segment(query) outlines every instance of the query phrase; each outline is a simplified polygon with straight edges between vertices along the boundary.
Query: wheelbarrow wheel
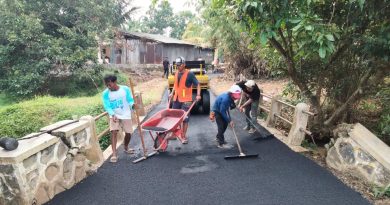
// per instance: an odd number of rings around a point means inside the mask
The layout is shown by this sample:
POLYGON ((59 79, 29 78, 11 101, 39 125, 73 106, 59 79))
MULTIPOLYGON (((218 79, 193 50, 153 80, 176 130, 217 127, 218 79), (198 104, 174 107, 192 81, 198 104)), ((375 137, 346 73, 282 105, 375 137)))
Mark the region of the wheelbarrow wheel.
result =
POLYGON ((154 148, 157 149, 162 143, 165 137, 165 134, 163 133, 159 133, 155 139, 154 142, 154 148))
POLYGON ((202 108, 203 114, 209 114, 210 112, 210 94, 208 90, 206 90, 202 92, 202 108))

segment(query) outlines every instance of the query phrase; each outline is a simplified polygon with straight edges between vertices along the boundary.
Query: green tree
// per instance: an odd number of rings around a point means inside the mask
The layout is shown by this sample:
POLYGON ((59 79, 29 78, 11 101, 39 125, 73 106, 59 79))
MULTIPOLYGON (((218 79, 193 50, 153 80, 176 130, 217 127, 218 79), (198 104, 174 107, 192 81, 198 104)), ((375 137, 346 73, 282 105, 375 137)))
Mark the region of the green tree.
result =
POLYGON ((186 26, 181 38, 182 39, 186 41, 191 42, 197 44, 201 44, 206 42, 207 41, 206 37, 203 33, 203 32, 205 29, 206 28, 202 25, 195 22, 191 21, 186 26))
POLYGON ((139 20, 135 19, 130 19, 127 24, 127 28, 125 28, 129 31, 138 32, 147 32, 148 29, 147 28, 145 24, 139 20))
POLYGON ((139 20, 131 20, 128 25, 128 29, 131 31, 148 33, 161 35, 167 32, 170 32, 170 37, 181 39, 182 36, 188 23, 194 18, 194 14, 189 11, 181 11, 177 14, 173 14, 172 8, 169 2, 165 0, 160 1, 153 1, 149 9, 144 17, 143 15, 139 20))
POLYGON ((264 58, 259 55, 260 51, 259 47, 252 47, 248 46, 252 38, 244 32, 243 33, 244 27, 235 20, 234 16, 229 15, 229 11, 223 8, 213 7, 211 1, 202 1, 203 7, 197 6, 199 11, 202 14, 201 18, 194 18, 188 25, 183 35, 183 39, 192 42, 210 47, 218 48, 218 55, 222 53, 230 71, 232 71, 227 73, 232 77, 241 73, 248 76, 251 75, 255 75, 259 76, 267 73, 264 58))
POLYGON ((189 11, 182 11, 177 14, 175 14, 171 25, 170 25, 172 29, 170 33, 170 36, 174 38, 181 39, 184 32, 186 28, 188 23, 194 18, 194 15, 189 11))
POLYGON ((9 1, 0 0, 0 86, 8 95, 19 97, 28 97, 47 91, 48 81, 51 76, 70 75, 86 69, 86 62, 95 63, 99 36, 110 35, 112 27, 121 25, 134 9, 127 10, 128 2, 121 0, 96 0, 84 1, 62 0, 38 0, 34 1, 20 0, 9 1))
POLYGON ((153 3, 152 4, 146 14, 148 14, 140 19, 143 25, 144 24, 143 28, 143 32, 145 32, 153 34, 164 34, 164 30, 172 26, 173 18, 173 13, 172 8, 169 2, 167 1, 161 1, 156 8, 153 3))
POLYGON ((382 84, 384 78, 389 74, 390 66, 388 57, 390 52, 390 22, 389 1, 383 1, 375 0, 371 1, 357 0, 344 1, 330 0, 300 0, 296 1, 280 0, 253 0, 249 1, 239 0, 226 1, 222 0, 213 0, 213 8, 223 9, 238 22, 242 23, 245 29, 253 38, 253 45, 267 45, 276 50, 283 59, 286 65, 283 69, 300 91, 302 97, 308 100, 318 113, 317 122, 318 128, 325 132, 332 126, 347 119, 348 113, 354 103, 369 93, 374 92, 378 85, 382 84))

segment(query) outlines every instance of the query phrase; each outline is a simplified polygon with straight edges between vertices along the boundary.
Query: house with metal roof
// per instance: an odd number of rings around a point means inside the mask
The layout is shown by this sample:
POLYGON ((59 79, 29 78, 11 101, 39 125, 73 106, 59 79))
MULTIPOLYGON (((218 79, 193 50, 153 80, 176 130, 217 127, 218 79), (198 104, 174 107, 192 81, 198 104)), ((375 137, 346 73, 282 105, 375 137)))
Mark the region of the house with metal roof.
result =
POLYGON ((188 60, 195 60, 201 58, 205 60, 207 64, 211 64, 214 56, 214 48, 205 48, 195 44, 188 42, 160 35, 135 32, 120 31, 121 38, 108 45, 101 45, 100 48, 99 57, 102 62, 113 64, 141 65, 146 64, 161 64, 164 57, 167 57, 170 62, 174 61, 177 57, 181 56, 188 60))

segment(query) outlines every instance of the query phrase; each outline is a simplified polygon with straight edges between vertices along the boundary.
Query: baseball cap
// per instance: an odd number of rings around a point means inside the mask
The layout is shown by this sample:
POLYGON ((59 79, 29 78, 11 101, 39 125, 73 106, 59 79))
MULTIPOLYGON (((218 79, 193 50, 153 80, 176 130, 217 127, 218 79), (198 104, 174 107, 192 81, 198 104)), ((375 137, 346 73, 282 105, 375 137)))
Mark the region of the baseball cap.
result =
POLYGON ((251 87, 255 86, 255 82, 252 80, 250 80, 246 82, 245 85, 245 86, 250 87, 251 87))
POLYGON ((236 93, 240 94, 242 90, 241 89, 238 85, 234 85, 230 87, 232 88, 229 89, 229 92, 234 93, 232 94, 236 93))

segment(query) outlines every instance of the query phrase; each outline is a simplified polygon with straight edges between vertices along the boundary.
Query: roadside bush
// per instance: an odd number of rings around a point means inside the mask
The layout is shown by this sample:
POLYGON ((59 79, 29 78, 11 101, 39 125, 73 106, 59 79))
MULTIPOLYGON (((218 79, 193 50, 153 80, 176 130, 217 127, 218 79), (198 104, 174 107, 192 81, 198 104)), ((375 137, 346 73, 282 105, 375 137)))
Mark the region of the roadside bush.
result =
POLYGON ((89 96, 93 96, 102 91, 105 87, 103 80, 104 76, 110 74, 116 75, 118 79, 118 84, 127 84, 128 80, 127 75, 117 70, 105 68, 100 65, 96 65, 92 68, 88 68, 82 71, 78 71, 69 76, 53 77, 49 80, 47 88, 47 93, 54 96, 65 96, 72 97, 89 96))
POLYGON ((93 96, 99 92, 99 88, 103 88, 103 67, 100 65, 93 65, 82 70, 78 70, 74 72, 70 75, 62 75, 54 76, 50 77, 47 83, 46 87, 47 91, 44 93, 55 96, 68 96, 72 97, 85 96, 93 96))
POLYGON ((389 85, 386 85, 378 94, 379 97, 380 95, 380 99, 383 109, 378 123, 377 132, 380 138, 384 141, 389 145, 390 145, 390 89, 389 85))
POLYGON ((101 81, 103 85, 103 77, 107 75, 112 74, 116 76, 117 78, 117 82, 118 84, 122 84, 123 85, 128 84, 128 76, 124 73, 118 70, 114 69, 109 69, 105 68, 102 73, 102 77, 100 81, 101 81))
POLYGON ((285 64, 282 57, 268 46, 264 46, 259 53, 260 57, 266 62, 267 76, 265 77, 270 78, 283 78, 287 76, 287 74, 285 68, 285 64))
POLYGON ((372 190, 374 197, 379 198, 386 197, 390 197, 390 187, 382 187, 374 186, 372 189, 372 190))
POLYGON ((97 115, 103 112, 103 108, 101 104, 100 95, 97 95, 92 97, 73 98, 59 98, 47 96, 45 97, 38 97, 32 100, 26 101, 12 105, 0 108, 0 136, 7 136, 15 138, 20 138, 30 133, 39 131, 39 129, 49 124, 56 122, 60 120, 71 119, 75 117, 78 118, 84 115, 97 115))

